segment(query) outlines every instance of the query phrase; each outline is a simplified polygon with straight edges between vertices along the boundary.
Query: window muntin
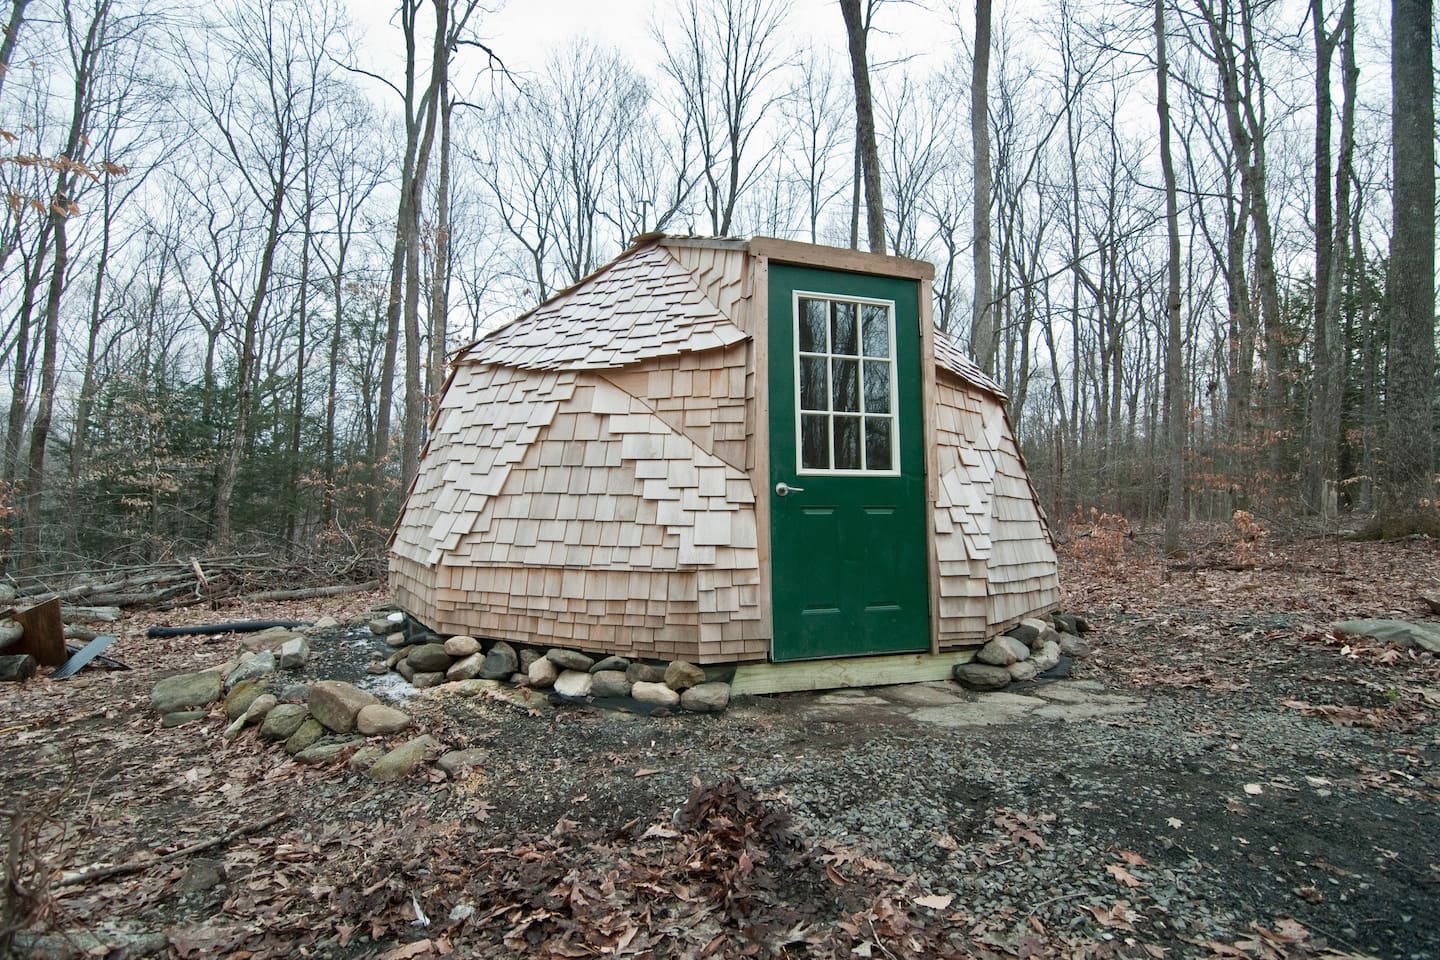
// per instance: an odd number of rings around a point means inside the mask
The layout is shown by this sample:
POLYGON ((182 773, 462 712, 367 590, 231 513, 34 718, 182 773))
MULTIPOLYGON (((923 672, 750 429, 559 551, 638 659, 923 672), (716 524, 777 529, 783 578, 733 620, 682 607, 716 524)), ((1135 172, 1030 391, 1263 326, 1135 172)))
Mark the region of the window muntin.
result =
POLYGON ((800 474, 898 475, 898 425, 896 421, 895 334, 895 303, 796 291, 794 299, 795 348, 796 467, 800 474))

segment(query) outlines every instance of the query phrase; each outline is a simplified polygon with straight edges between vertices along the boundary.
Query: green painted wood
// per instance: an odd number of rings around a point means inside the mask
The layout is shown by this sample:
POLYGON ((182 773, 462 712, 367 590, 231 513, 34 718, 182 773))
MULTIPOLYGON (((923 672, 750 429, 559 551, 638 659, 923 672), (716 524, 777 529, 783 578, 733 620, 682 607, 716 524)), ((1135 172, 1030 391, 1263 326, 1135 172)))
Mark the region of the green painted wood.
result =
MULTIPOLYGON (((917 651, 928 649, 928 600, 925 525, 918 284, 914 281, 771 264, 769 275, 769 396, 772 595, 774 628, 772 659, 780 661, 917 651), (803 473, 797 453, 797 353, 795 292, 894 302, 894 393, 890 401, 898 437, 898 471, 895 475, 803 473), (779 497, 774 490, 780 482, 803 490, 779 497)), ((827 397, 842 375, 832 372, 826 386, 827 397)))

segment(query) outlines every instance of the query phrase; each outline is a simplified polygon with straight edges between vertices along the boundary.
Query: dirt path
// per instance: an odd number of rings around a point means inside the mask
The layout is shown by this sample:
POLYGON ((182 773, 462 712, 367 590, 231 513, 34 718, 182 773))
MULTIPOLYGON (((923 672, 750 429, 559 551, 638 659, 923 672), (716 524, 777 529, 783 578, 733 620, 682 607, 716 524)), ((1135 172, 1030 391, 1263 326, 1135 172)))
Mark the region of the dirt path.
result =
MULTIPOLYGON (((1434 658, 1378 647, 1341 647, 1323 628, 1342 615, 1424 618, 1414 598, 1440 571, 1431 542, 1343 547, 1319 541, 1257 556, 1258 568, 1164 578, 1157 562, 1123 543, 1115 554, 1067 559, 1065 576, 1073 607, 1093 614, 1097 652, 1070 680, 979 699, 947 685, 740 700, 725 715, 645 718, 569 705, 529 712, 501 703, 431 694, 408 705, 443 743, 485 748, 488 762, 467 778, 378 785, 340 768, 300 768, 248 737, 225 746, 219 720, 163 731, 144 703, 154 678, 224 658, 226 641, 141 641, 144 622, 127 624, 120 655, 145 669, 2 690, 7 727, 0 756, 5 796, 29 815, 10 819, 10 833, 35 841, 11 858, 11 875, 133 861, 287 813, 277 826, 122 878, 41 892, 31 904, 9 902, 34 931, 69 931, 76 946, 122 946, 133 956, 390 956, 706 956, 797 956, 1160 957, 1440 957, 1440 725, 1440 670, 1434 658)), ((339 605, 268 610, 275 616, 359 613, 339 605)), ((54 934, 24 949, 67 949, 54 934)))

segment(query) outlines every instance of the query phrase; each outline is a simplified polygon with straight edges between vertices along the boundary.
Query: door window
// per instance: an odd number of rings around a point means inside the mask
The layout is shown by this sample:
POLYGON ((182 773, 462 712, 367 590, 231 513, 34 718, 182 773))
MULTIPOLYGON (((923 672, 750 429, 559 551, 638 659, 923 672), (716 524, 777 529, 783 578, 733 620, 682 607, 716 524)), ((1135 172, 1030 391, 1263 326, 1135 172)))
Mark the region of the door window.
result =
POLYGON ((796 431, 797 471, 803 474, 897 474, 898 427, 895 416, 894 303, 796 293, 794 300, 796 359, 796 431))

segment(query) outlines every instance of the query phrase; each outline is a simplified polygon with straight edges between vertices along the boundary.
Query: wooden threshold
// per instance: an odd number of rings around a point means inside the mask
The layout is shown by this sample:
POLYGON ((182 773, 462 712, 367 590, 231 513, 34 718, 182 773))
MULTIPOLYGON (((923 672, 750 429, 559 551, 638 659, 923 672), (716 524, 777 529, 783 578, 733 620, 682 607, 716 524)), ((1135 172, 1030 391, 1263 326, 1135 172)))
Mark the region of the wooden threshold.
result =
POLYGON ((730 692, 735 696, 873 686, 949 679, 954 666, 972 661, 975 649, 937 654, 924 653, 769 663, 748 663, 737 665, 730 692))

